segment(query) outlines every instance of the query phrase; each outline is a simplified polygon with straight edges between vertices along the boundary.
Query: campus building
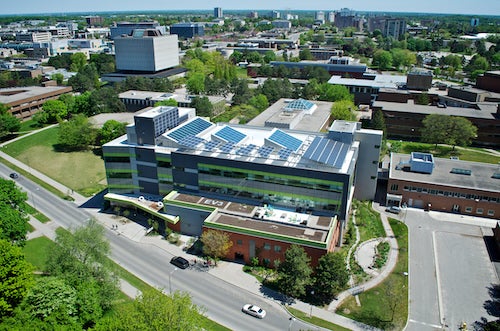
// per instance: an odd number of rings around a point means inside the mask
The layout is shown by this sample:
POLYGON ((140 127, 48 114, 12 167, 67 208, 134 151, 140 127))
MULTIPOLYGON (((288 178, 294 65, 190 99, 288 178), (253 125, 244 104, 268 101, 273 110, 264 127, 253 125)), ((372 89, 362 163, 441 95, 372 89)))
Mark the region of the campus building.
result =
MULTIPOLYGON (((240 219, 231 221, 226 217, 212 218, 207 222, 208 214, 193 215, 184 210, 170 208, 172 192, 217 201, 223 201, 256 207, 249 216, 241 212, 235 218, 270 218, 269 209, 256 216, 257 208, 281 209, 314 216, 318 227, 318 239, 322 238, 321 248, 325 253, 340 242, 340 233, 349 212, 351 202, 354 195, 362 199, 374 199, 382 135, 381 131, 361 129, 360 123, 340 121, 335 121, 328 132, 315 132, 223 123, 214 124, 205 119, 180 110, 176 107, 155 107, 135 116, 135 124, 127 126, 127 135, 103 145, 103 150, 109 190, 108 200, 124 203, 120 196, 131 197, 146 196, 167 206, 166 210, 179 218, 174 221, 167 221, 169 227, 177 227, 180 232, 199 235, 203 228, 233 228, 242 226, 240 219), (338 234, 334 241, 331 236, 330 230, 338 234)), ((298 216, 283 216, 283 221, 298 216)), ((186 203, 178 203, 177 206, 186 207, 186 203)), ((246 231, 239 231, 236 236, 243 235, 246 231)), ((252 254, 241 252, 246 257, 252 254)))
POLYGON ((141 30, 156 30, 162 35, 166 35, 167 31, 165 26, 161 26, 158 22, 154 21, 149 22, 121 22, 114 25, 110 27, 110 35, 111 39, 115 39, 116 37, 125 36, 131 36, 134 30, 140 29, 141 30))
POLYGON ((42 109, 43 104, 48 100, 56 99, 61 95, 72 91, 72 87, 46 86, 48 87, 33 86, 29 87, 4 88, 0 89, 0 103, 5 104, 11 108, 7 111, 21 120, 28 119, 33 115, 42 109))
POLYGON ((500 219, 500 171, 498 165, 452 159, 436 158, 432 154, 415 152, 410 154, 412 155, 392 153, 391 157, 386 199, 388 205, 405 205, 416 208, 484 217, 495 219, 500 219))
POLYGON ((178 66, 179 62, 178 39, 176 35, 161 35, 158 31, 153 29, 147 30, 138 29, 133 32, 132 36, 121 36, 115 38, 116 69, 120 71, 145 72, 156 72, 178 66))
POLYGON ((179 36, 179 38, 186 39, 193 38, 197 36, 201 37, 204 36, 204 26, 202 23, 184 22, 180 22, 182 23, 177 23, 172 25, 170 28, 170 34, 173 35, 175 34, 179 36))

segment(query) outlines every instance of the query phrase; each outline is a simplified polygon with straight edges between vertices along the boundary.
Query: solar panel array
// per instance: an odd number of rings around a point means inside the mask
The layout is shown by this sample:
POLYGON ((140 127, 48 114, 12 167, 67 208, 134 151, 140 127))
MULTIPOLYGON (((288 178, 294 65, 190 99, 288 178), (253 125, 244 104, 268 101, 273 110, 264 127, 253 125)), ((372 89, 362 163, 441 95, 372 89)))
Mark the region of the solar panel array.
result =
POLYGON ((246 156, 250 156, 250 154, 257 146, 253 144, 252 144, 242 147, 236 151, 237 154, 246 156))
POLYGON ((293 151, 297 151, 300 147, 302 145, 302 141, 280 130, 277 130, 273 132, 273 133, 268 139, 284 147, 293 151))
POLYGON ((269 146, 262 145, 264 146, 260 146, 258 151, 256 152, 262 157, 267 157, 273 152, 274 148, 275 147, 269 146))
POLYGON ((199 145, 205 142, 205 140, 201 138, 194 136, 190 135, 185 137, 181 140, 178 143, 189 148, 195 148, 199 145))
POLYGON ((205 149, 211 151, 217 147, 220 143, 217 141, 210 141, 205 144, 205 149))
POLYGON ((169 133, 168 136, 174 139, 179 142, 183 139, 188 136, 194 136, 202 132, 208 128, 213 125, 213 124, 201 118, 197 118, 192 121, 184 125, 169 133))
POLYGON ((222 152, 229 153, 233 148, 235 144, 232 142, 228 142, 224 144, 220 147, 220 148, 222 152))
POLYGON ((228 142, 238 143, 239 142, 243 140, 246 136, 245 134, 238 131, 228 126, 224 126, 222 129, 215 133, 215 137, 216 136, 228 142))
POLYGON ((280 159, 284 159, 284 160, 288 159, 288 158, 291 154, 293 151, 289 149, 286 148, 284 149, 279 150, 278 154, 280 158, 280 159))
POLYGON ((311 144, 304 154, 303 157, 314 161, 323 163, 332 166, 336 168, 341 168, 347 153, 350 147, 350 145, 333 140, 321 137, 316 137, 311 144))

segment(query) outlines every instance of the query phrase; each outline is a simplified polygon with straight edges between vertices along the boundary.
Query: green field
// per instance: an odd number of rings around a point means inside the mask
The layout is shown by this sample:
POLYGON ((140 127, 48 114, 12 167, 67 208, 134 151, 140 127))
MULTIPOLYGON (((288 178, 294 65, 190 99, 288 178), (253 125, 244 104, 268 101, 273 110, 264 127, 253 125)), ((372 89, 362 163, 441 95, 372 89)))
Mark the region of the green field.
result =
POLYGON ((79 193, 85 196, 90 196, 100 191, 106 187, 104 163, 100 156, 96 155, 92 151, 70 152, 61 152, 56 150, 58 138, 58 127, 54 127, 26 137, 7 145, 2 149, 4 152, 70 188, 79 193))
POLYGON ((359 297, 362 306, 357 306, 354 296, 349 298, 337 309, 337 313, 360 322, 385 330, 402 330, 406 324, 408 316, 408 277, 403 273, 408 272, 408 230, 406 225, 394 219, 389 219, 392 228, 399 245, 398 260, 393 272, 380 284, 374 288, 361 293, 359 297))
POLYGON ((23 251, 25 255, 26 260, 34 266, 37 271, 44 271, 46 266, 48 255, 51 250, 56 248, 56 244, 47 237, 39 237, 26 241, 23 251))

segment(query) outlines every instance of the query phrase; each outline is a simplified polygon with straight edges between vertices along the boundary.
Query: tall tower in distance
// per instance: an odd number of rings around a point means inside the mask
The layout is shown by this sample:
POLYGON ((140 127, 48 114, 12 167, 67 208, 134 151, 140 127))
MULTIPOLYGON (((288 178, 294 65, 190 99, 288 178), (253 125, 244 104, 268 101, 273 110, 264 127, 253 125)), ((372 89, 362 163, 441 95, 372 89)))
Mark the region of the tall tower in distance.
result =
POLYGON ((223 18, 223 9, 220 7, 215 7, 214 10, 214 17, 217 18, 223 18))

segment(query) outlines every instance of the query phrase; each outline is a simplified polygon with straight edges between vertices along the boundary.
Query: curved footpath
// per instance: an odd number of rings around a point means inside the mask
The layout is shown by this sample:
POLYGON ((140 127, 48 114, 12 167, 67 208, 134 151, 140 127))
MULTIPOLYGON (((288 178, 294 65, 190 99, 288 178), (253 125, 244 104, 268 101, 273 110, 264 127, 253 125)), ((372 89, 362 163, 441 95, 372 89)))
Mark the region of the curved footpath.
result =
MULTIPOLYGON (((312 305, 312 314, 317 317, 352 330, 378 330, 375 328, 339 315, 334 312, 342 301, 354 293, 359 293, 360 289, 367 290, 379 284, 393 269, 397 260, 398 245, 383 209, 383 208, 374 203, 374 209, 381 211, 381 217, 391 249, 386 265, 381 272, 366 283, 343 292, 338 296, 338 300, 334 300, 326 310, 312 305)), ((84 208, 91 214, 106 228, 137 242, 156 246, 176 256, 183 256, 192 261, 194 257, 183 251, 181 247, 170 244, 159 236, 146 236, 146 229, 135 222, 128 222, 124 224, 111 215, 101 213, 99 209, 93 208, 84 208)), ((240 264, 223 261, 216 267, 209 270, 212 275, 260 296, 267 297, 262 291, 260 283, 252 276, 244 272, 240 264)), ((73 191, 69 188, 21 162, 0 151, 0 156, 20 168, 28 172, 57 189, 63 193, 68 192, 77 206, 81 206, 89 199, 73 191)), ((54 221, 42 223, 32 217, 30 223, 36 230, 29 234, 27 238, 33 238, 39 236, 46 236, 51 239, 55 238, 55 230, 58 226, 54 221)), ((139 291, 123 280, 120 282, 122 291, 131 297, 137 296, 139 291)), ((311 305, 297 300, 289 305, 307 314, 311 313, 311 305)), ((276 305, 282 305, 282 301, 271 299, 276 305)), ((363 250, 359 250, 358 254, 363 254, 363 250)))

